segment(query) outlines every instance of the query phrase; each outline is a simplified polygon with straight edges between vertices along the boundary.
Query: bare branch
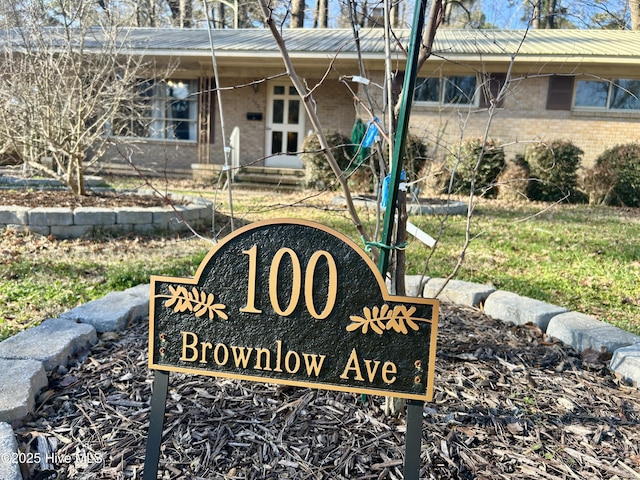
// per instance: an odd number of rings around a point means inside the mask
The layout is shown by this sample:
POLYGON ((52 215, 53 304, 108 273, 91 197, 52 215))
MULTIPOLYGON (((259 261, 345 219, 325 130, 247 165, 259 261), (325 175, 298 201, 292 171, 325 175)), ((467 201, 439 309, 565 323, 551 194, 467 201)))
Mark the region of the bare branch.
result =
POLYGON ((318 138, 327 160, 341 187, 351 219, 356 229, 366 243, 369 241, 369 237, 359 217, 352 198, 351 193, 343 174, 332 153, 330 147, 324 134, 322 126, 316 112, 312 95, 307 91, 294 68, 283 39, 271 16, 269 7, 264 0, 259 0, 266 24, 269 28, 280 50, 285 66, 288 75, 303 102, 306 112, 313 126, 314 131, 318 138))

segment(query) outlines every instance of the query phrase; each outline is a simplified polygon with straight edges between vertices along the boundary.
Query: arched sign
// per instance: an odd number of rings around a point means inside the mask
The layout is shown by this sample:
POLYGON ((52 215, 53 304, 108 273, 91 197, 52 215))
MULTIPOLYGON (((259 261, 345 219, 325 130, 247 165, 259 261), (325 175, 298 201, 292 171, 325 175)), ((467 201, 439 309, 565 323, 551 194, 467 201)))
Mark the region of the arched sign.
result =
POLYGON ((151 280, 149 349, 149 368, 168 372, 172 371, 264 382, 397 397, 425 401, 432 399, 439 304, 437 300, 389 295, 384 282, 375 265, 355 243, 341 234, 321 225, 302 220, 281 219, 251 224, 229 235, 213 248, 200 265, 193 279, 153 276, 151 280))

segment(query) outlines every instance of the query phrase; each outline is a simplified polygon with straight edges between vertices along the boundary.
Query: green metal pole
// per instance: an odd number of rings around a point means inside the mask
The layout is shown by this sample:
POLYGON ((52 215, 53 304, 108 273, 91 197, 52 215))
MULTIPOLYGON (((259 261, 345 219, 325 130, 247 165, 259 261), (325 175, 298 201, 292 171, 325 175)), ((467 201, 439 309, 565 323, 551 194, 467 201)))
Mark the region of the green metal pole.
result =
POLYGON ((389 189, 387 207, 385 211, 382 237, 381 241, 382 245, 379 257, 378 268, 381 274, 385 277, 388 267, 392 240, 396 206, 402 168, 402 154, 404 150, 409 125, 409 121, 418 65, 418 57, 425 19, 426 0, 416 0, 416 8, 414 15, 409 52, 403 85, 401 103, 398 117, 397 128, 394 140, 394 147, 390 173, 389 189))
MULTIPOLYGON (((399 113, 391 166, 388 199, 384 217, 383 231, 378 266, 380 273, 385 277, 388 268, 393 236, 398 194, 402 169, 402 159, 408 131, 411 108, 418 66, 418 57, 423 28, 425 20, 426 0, 416 0, 408 60, 403 85, 401 103, 399 113)), ((423 414, 424 402, 418 401, 410 401, 407 406, 405 445, 405 455, 403 473, 405 480, 419 480, 423 414)))

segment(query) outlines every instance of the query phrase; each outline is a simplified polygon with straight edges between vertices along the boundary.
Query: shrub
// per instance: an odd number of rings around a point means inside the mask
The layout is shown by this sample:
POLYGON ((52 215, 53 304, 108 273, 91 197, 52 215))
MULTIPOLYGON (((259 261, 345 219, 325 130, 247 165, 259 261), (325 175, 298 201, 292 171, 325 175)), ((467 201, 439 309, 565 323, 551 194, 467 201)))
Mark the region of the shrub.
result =
POLYGON ((585 169, 582 176, 579 179, 579 184, 587 196, 590 204, 612 204, 612 195, 617 181, 617 177, 613 171, 607 165, 597 165, 593 167, 585 169))
POLYGON ((611 205, 634 207, 640 207, 640 143, 630 143, 613 147, 605 151, 597 158, 593 169, 588 170, 585 176, 584 186, 592 201, 598 201, 611 205))
POLYGON ((408 135, 405 145, 405 151, 403 157, 403 168, 406 172, 408 181, 418 180, 427 162, 429 155, 429 145, 423 142, 422 139, 415 135, 408 135))
POLYGON ((529 196, 531 200, 552 201, 559 201, 566 200, 574 202, 584 201, 584 197, 577 189, 578 168, 581 162, 582 150, 569 141, 556 140, 548 144, 538 144, 528 148, 525 154, 525 159, 529 165, 532 179, 529 190, 529 196))
MULTIPOLYGON (((303 141, 301 158, 305 171, 305 178, 307 186, 314 188, 327 188, 334 189, 338 187, 334 172, 332 171, 322 150, 316 134, 310 134, 303 141)), ((350 155, 351 145, 351 141, 348 137, 336 132, 326 132, 325 136, 340 169, 344 172, 350 165, 351 159, 350 155)))
MULTIPOLYGON (((489 139, 485 142, 479 138, 473 138, 463 142, 457 155, 447 155, 446 164, 448 174, 453 176, 453 193, 471 194, 472 182, 476 192, 481 191, 482 195, 491 196, 497 195, 497 190, 493 188, 506 165, 504 149, 498 145, 496 141, 489 139), (477 164, 478 166, 474 180, 474 170, 477 164)), ((442 182, 445 190, 448 188, 449 178, 444 178, 442 182)))
MULTIPOLYGON (((413 184, 412 190, 418 195, 422 189, 424 171, 430 156, 430 149, 429 144, 423 142, 421 138, 413 134, 409 134, 405 142, 404 153, 402 159, 402 168, 406 174, 407 181, 413 184)), ((390 169, 390 163, 388 157, 388 149, 384 153, 384 157, 390 169)), ((378 165, 376 165, 376 171, 379 171, 378 165)))
POLYGON ((530 168, 523 155, 516 155, 514 162, 508 162, 506 167, 498 179, 498 198, 502 200, 513 201, 520 201, 527 198, 529 187, 530 168))
MULTIPOLYGON (((348 177, 349 186, 355 190, 372 192, 374 186, 373 173, 379 174, 379 164, 376 158, 371 161, 365 161, 355 170, 355 163, 351 160, 357 149, 357 145, 352 144, 350 138, 336 132, 329 132, 325 135, 340 168, 348 177)), ((324 154, 320 148, 319 141, 314 133, 305 138, 302 146, 303 150, 301 158, 304 167, 307 186, 314 188, 337 188, 338 184, 324 154)), ((403 157, 403 168, 407 173, 408 180, 417 179, 426 162, 428 153, 428 145, 422 142, 420 138, 414 135, 409 135, 405 147, 405 153, 403 157)), ((384 159, 388 162, 388 149, 383 152, 384 159)))
POLYGON ((23 159, 21 157, 13 148, 6 146, 3 149, 3 145, 0 145, 0 166, 10 166, 19 165, 23 163, 23 159))

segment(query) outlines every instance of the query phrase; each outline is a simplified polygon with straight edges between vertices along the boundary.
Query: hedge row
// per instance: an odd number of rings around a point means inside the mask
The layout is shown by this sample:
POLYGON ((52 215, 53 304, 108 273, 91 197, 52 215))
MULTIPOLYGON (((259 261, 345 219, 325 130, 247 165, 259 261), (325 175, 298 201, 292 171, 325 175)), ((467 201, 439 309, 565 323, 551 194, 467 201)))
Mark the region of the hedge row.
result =
MULTIPOLYGON (((591 168, 581 169, 583 151, 570 141, 559 140, 531 145, 512 161, 506 162, 504 149, 494 140, 469 139, 461 143, 457 150, 448 152, 437 161, 431 147, 414 136, 410 136, 402 162, 415 192, 469 194, 472 189, 479 195, 503 198, 509 200, 522 199, 579 203, 585 202, 634 207, 640 206, 640 144, 632 143, 611 148, 602 153, 591 168)), ((372 154, 363 155, 347 136, 328 132, 327 137, 334 156, 340 168, 349 179, 350 185, 354 190, 372 191, 374 174, 378 175, 381 159, 387 160, 386 152, 379 158, 372 154)), ((338 185, 314 134, 304 141, 302 158, 307 174, 307 185, 314 188, 332 188, 338 185)))

